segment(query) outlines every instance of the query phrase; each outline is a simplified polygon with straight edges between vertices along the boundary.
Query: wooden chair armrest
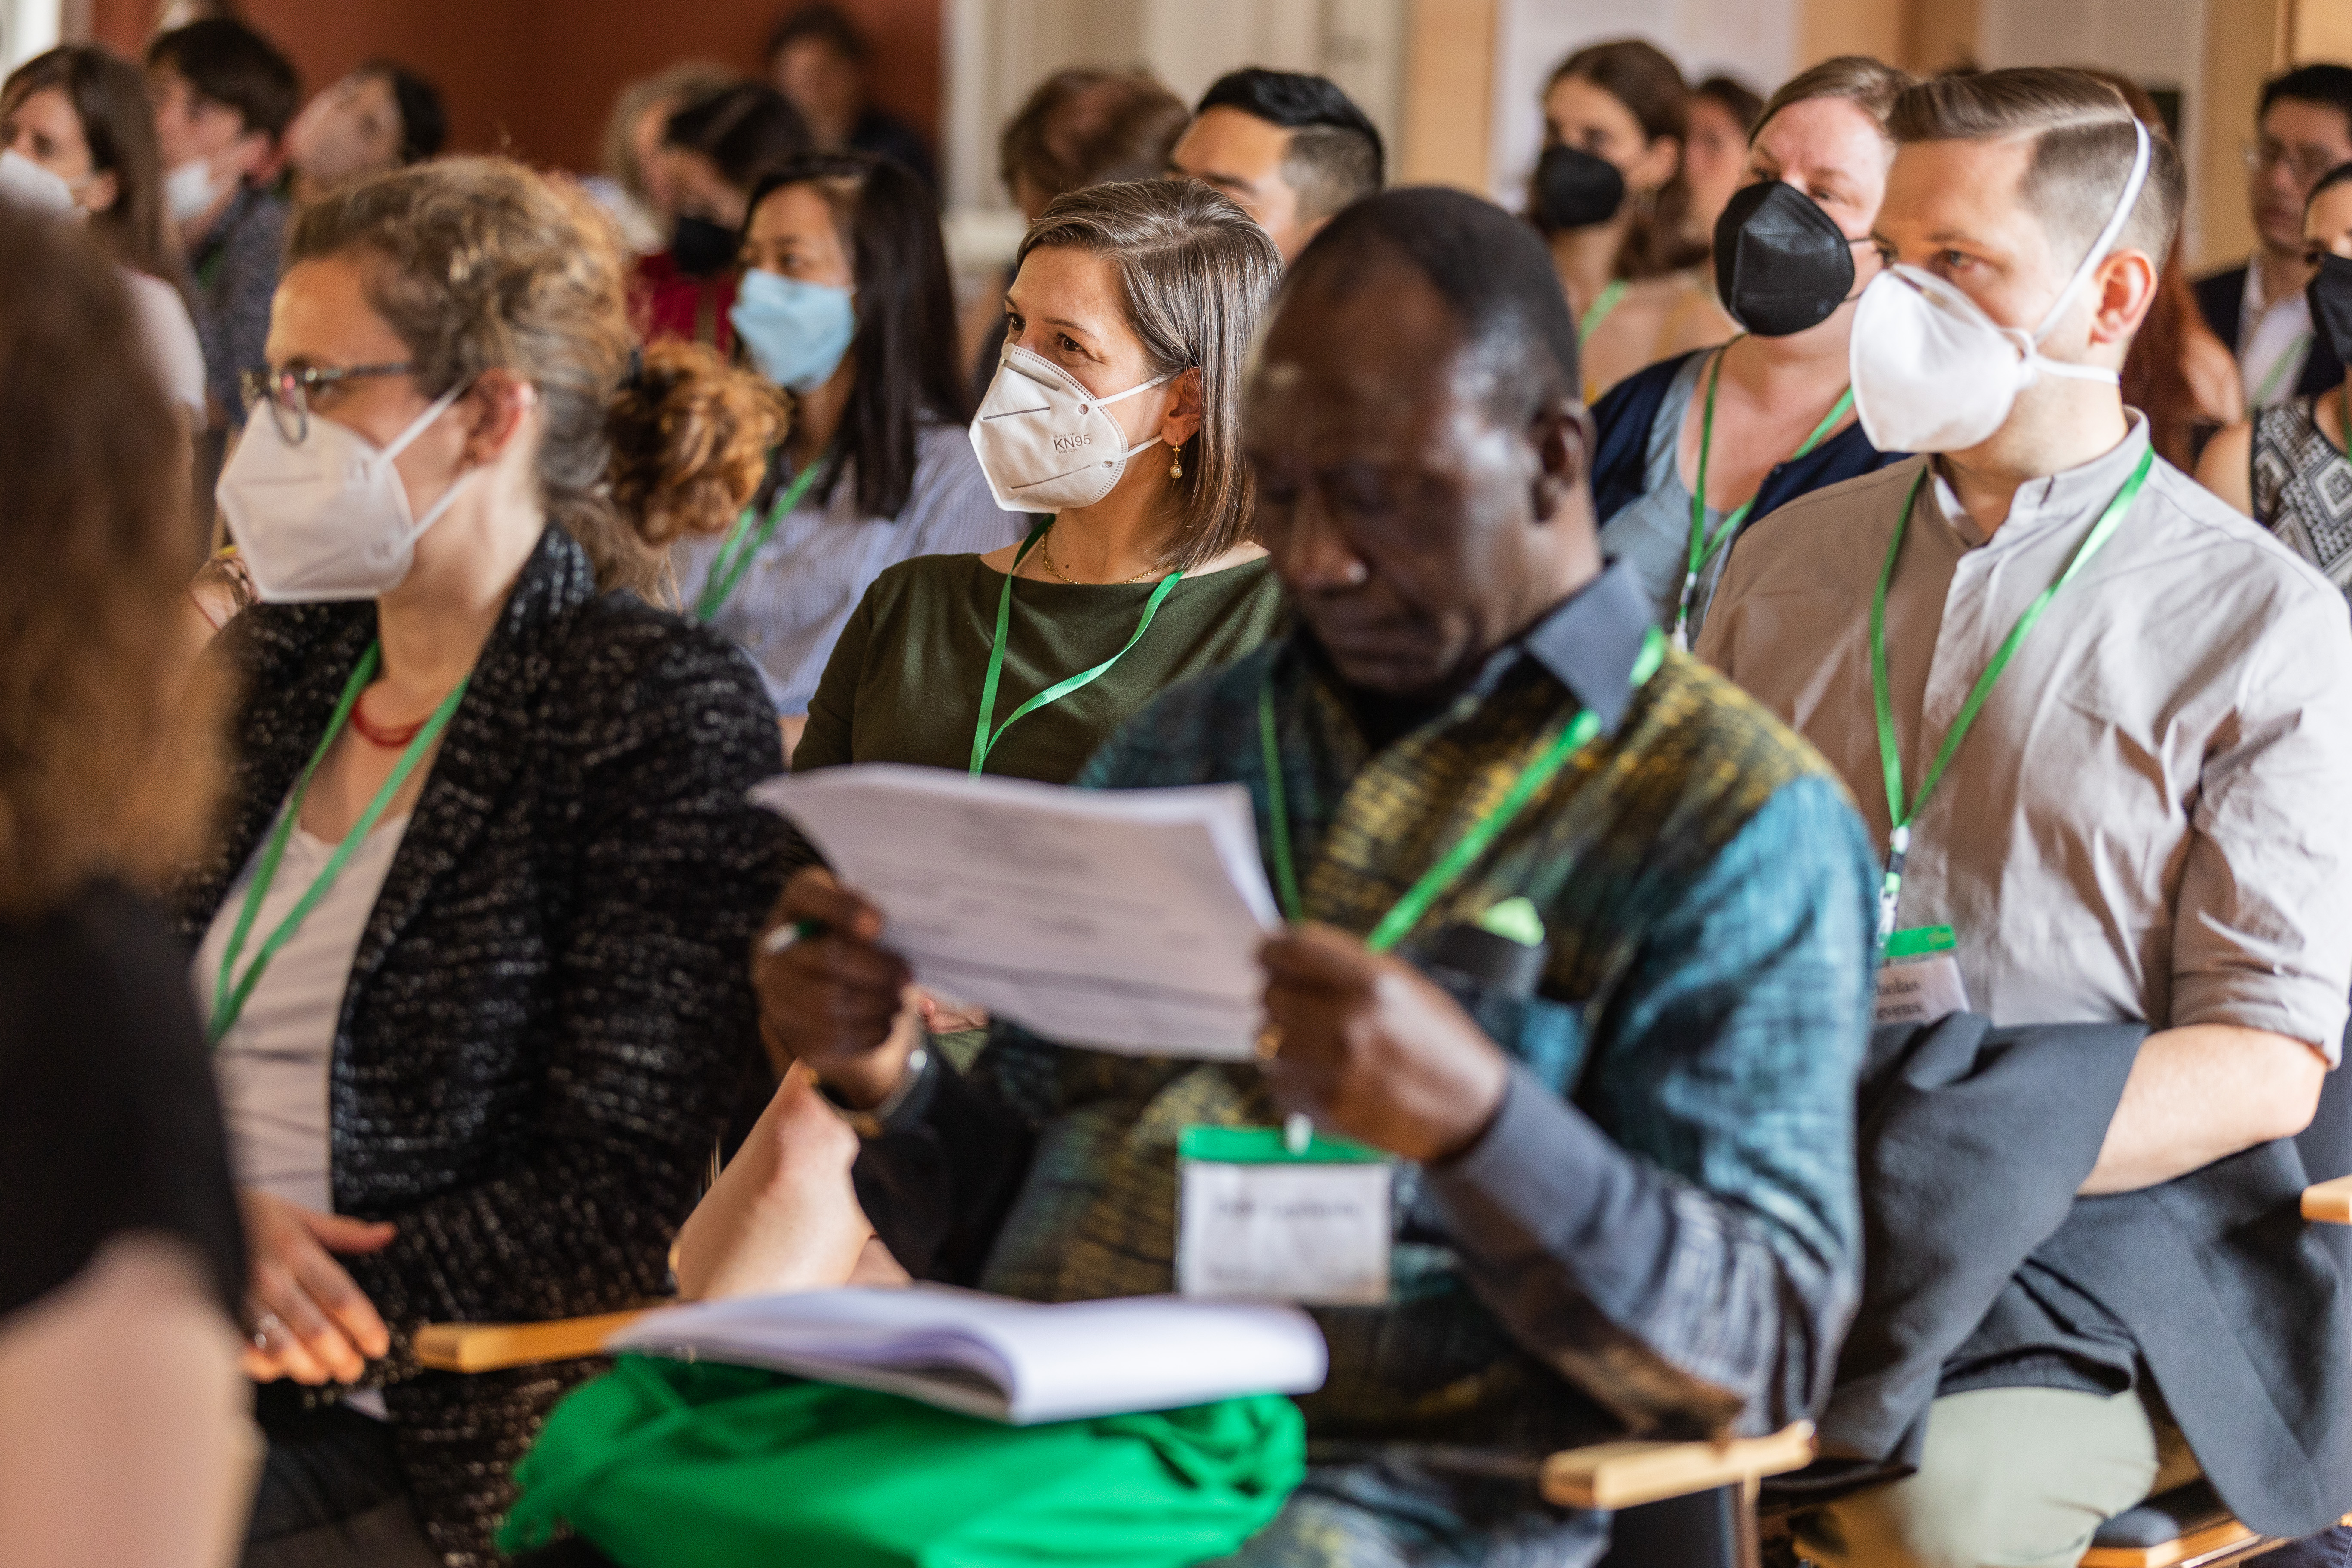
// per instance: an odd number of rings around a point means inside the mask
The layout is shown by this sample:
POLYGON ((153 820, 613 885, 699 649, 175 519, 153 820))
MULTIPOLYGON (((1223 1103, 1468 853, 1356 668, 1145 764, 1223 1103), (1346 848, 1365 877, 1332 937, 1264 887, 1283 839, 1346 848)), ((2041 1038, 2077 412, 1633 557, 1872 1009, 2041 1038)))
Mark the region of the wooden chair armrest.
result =
POLYGON ((648 1308, 612 1313, 524 1324, 439 1323, 424 1326, 415 1336, 414 1346, 420 1363, 434 1370, 472 1373, 603 1354, 609 1336, 642 1317, 648 1308))
POLYGON ((2352 1224, 2352 1174, 2310 1185, 2304 1190, 2301 1200, 2301 1214, 2306 1221, 2344 1225, 2352 1224))
POLYGON ((1816 1455, 1812 1424, 1800 1421, 1769 1436, 1722 1442, 1619 1442, 1565 1450, 1545 1459, 1540 1486, 1545 1499, 1555 1505, 1589 1510, 1613 1510, 1740 1484, 1804 1468, 1816 1455))

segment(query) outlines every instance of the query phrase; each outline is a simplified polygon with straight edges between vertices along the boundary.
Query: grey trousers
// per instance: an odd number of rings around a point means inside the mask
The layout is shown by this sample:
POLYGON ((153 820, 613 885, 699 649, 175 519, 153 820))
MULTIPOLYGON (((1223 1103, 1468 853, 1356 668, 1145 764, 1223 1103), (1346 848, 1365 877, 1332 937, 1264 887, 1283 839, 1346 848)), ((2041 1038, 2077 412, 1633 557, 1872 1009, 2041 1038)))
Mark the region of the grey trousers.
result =
POLYGON ((1931 1406, 1921 1469, 1909 1479, 1851 1496, 1796 1521, 1797 1549, 1821 1568, 2074 1568, 2102 1521, 2200 1473, 2175 1426, 2135 1392, 2111 1396, 2053 1388, 2017 1387, 1956 1394, 1937 1399, 1931 1406))

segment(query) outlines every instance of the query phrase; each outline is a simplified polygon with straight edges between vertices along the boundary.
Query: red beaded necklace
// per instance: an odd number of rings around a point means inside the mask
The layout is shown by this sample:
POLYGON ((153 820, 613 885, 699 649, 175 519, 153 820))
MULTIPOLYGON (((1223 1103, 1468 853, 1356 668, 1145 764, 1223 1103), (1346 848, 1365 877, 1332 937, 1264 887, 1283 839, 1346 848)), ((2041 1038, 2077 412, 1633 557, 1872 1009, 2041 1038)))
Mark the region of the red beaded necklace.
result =
POLYGON ((371 723, 366 717, 363 700, 353 705, 350 716, 351 725, 365 741, 380 748, 397 750, 406 747, 421 731, 425 723, 424 720, 400 726, 380 727, 371 723))

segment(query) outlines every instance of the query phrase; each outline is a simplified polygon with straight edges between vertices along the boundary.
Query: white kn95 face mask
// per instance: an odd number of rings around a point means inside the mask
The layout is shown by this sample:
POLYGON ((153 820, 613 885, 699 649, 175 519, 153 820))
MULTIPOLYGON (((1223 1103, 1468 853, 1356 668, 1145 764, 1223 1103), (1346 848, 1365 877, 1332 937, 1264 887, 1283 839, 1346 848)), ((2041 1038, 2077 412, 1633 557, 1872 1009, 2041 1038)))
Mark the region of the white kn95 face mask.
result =
POLYGON ((1883 452, 1936 453, 1964 450, 1989 439, 2005 423, 2020 393, 2043 374, 2116 384, 2120 378, 2115 370, 2053 360, 2042 356, 2038 347, 2115 245, 2146 183, 2150 156, 2149 132, 2135 121, 2137 136, 2134 163, 2113 214, 2034 331, 1998 324, 1965 292, 1932 272, 1906 263, 1890 266, 1864 289, 1857 307, 1851 337, 1850 371, 1857 416, 1871 443, 1883 452))
POLYGON ((406 489, 393 459, 455 404, 467 385, 462 382, 434 402, 388 445, 379 448, 348 426, 312 414, 301 442, 289 442, 269 413, 257 405, 216 484, 216 499, 258 599, 273 603, 339 602, 376 598, 400 586, 413 567, 415 542, 452 505, 479 468, 457 476, 422 518, 412 521, 406 489))
POLYGON ((1163 374, 1107 397, 1097 398, 1064 369, 1029 349, 1009 345, 970 429, 971 440, 997 505, 1006 511, 1057 513, 1091 505, 1116 487, 1130 457, 1160 442, 1157 436, 1132 447, 1107 407, 1169 381, 1176 373, 1163 374))

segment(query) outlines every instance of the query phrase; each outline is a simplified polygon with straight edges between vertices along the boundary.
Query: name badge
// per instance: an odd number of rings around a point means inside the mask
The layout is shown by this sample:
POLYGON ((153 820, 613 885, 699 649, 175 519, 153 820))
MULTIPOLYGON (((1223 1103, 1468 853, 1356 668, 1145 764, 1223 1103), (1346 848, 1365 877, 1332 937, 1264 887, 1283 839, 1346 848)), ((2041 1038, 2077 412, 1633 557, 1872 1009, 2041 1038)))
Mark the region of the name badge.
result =
POLYGON ((1281 1129, 1195 1126, 1180 1133, 1177 1286, 1183 1296, 1339 1305, 1378 1304, 1389 1299, 1392 1166, 1387 1155, 1349 1142, 1315 1137, 1301 1152, 1287 1149, 1281 1129))
POLYGON ((1876 974, 1874 1024, 1932 1024, 1951 1014, 1969 1010, 1968 996, 1956 955, 1957 935, 1949 925, 1896 931, 1888 941, 1885 956, 1876 974))

